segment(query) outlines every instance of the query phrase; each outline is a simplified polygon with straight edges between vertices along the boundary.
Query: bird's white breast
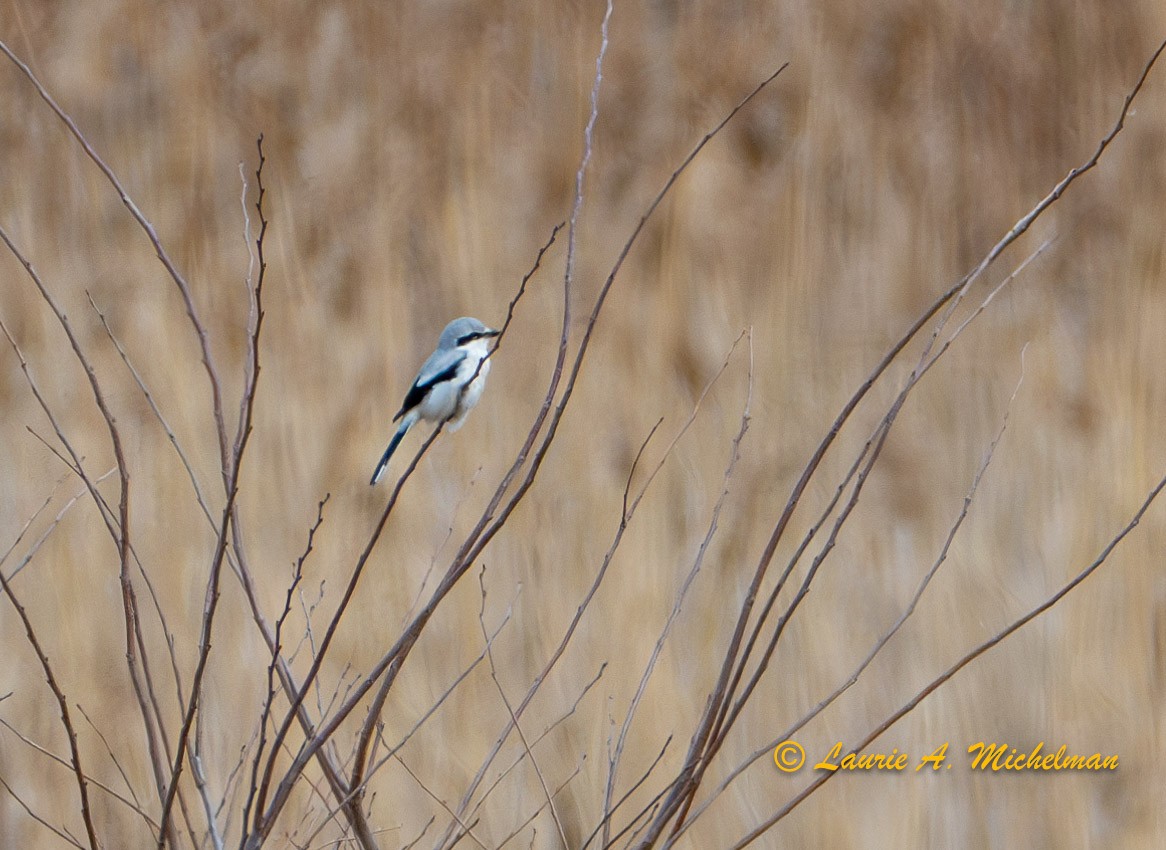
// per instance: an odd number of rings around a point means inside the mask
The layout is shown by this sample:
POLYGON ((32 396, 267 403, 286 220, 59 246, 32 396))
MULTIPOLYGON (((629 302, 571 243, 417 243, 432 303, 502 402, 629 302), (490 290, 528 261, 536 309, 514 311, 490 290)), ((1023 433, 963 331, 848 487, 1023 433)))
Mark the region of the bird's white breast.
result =
POLYGON ((459 391, 453 394, 450 404, 448 430, 455 431, 460 428, 470 410, 478 403, 484 389, 486 378, 490 369, 490 361, 486 358, 489 348, 489 342, 483 339, 473 341, 462 347, 467 356, 459 366, 456 381, 448 382, 452 385, 456 384, 459 391))

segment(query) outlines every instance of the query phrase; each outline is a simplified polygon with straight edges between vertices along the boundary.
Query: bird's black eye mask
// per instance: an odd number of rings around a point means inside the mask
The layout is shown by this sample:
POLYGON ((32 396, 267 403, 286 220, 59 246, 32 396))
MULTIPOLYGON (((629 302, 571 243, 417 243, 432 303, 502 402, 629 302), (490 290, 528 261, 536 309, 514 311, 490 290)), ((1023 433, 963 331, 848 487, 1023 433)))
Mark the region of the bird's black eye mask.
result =
POLYGON ((479 332, 475 331, 464 335, 458 338, 457 345, 461 346, 478 339, 489 338, 497 335, 498 331, 491 331, 479 332))

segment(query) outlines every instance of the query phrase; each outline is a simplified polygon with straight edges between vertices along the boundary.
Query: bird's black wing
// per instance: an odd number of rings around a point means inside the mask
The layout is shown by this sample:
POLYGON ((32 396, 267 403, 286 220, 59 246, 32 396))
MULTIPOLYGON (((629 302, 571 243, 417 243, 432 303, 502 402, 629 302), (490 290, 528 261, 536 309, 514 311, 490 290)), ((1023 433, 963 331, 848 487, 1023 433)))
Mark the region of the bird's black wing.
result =
POLYGON ((404 416, 407 412, 421 403, 430 389, 437 384, 454 378, 461 363, 466 357, 464 352, 458 351, 448 364, 440 364, 445 367, 436 372, 429 368, 430 362, 423 367, 421 373, 406 395, 401 408, 393 418, 394 422, 404 416))

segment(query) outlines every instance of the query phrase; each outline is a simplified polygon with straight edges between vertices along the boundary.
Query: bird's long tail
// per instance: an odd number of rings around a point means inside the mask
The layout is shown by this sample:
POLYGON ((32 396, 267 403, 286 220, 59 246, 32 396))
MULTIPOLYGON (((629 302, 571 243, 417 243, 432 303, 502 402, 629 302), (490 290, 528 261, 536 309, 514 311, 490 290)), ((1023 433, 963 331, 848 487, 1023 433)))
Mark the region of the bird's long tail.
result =
POLYGON ((370 481, 370 485, 376 485, 383 476, 388 466, 392 455, 407 432, 413 423, 407 420, 402 422, 397 431, 392 438, 386 450, 377 465, 370 481))

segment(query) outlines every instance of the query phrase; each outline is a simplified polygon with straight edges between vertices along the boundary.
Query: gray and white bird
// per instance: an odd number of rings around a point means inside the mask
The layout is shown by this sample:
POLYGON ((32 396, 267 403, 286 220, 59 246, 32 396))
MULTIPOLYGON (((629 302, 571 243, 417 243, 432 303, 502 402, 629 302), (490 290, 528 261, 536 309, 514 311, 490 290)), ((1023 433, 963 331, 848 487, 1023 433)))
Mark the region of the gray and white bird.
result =
POLYGON ((498 335, 499 331, 490 328, 473 317, 461 317, 450 322, 442 332, 435 350, 424 363, 393 420, 402 420, 375 469, 369 484, 376 485, 386 470, 392 455, 409 429, 420 420, 444 424, 451 433, 460 428, 469 412, 477 403, 483 391, 489 370, 489 339, 498 335))

